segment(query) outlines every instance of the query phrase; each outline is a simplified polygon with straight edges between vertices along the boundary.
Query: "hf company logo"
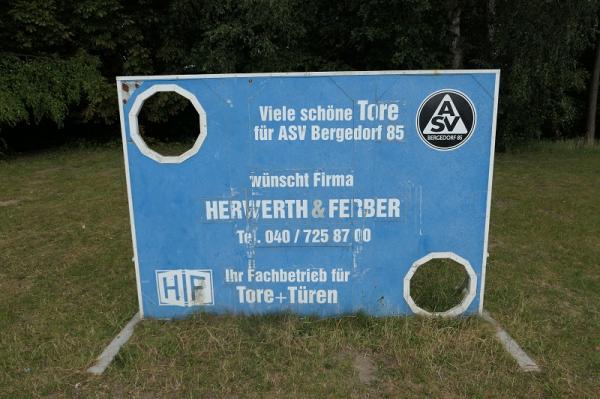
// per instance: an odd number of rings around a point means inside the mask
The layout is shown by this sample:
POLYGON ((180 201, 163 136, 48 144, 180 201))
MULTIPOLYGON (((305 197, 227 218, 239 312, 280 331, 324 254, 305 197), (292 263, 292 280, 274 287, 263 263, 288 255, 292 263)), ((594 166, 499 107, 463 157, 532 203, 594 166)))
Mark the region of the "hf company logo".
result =
POLYGON ((198 270, 180 269, 178 270, 156 270, 157 292, 160 306, 177 306, 186 307, 206 305, 214 305, 212 277, 212 270, 198 270))
POLYGON ((471 136, 475 128, 476 122, 476 113, 472 102, 466 95, 458 91, 445 89, 434 93, 427 97, 421 105, 417 114, 417 128, 422 139, 426 144, 435 149, 442 150, 451 150, 459 147, 465 143, 471 136))

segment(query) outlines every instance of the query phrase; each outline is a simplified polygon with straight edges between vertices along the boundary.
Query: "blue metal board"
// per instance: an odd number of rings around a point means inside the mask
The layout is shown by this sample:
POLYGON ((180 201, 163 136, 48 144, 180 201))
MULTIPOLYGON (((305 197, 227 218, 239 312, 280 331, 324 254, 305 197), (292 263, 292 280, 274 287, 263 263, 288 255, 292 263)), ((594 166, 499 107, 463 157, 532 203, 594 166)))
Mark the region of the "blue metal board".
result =
POLYGON ((201 311, 220 313, 262 313, 282 311, 329 316, 361 311, 374 315, 399 315, 425 313, 410 300, 409 279, 419 265, 432 258, 449 257, 463 264, 472 278, 469 293, 462 304, 446 315, 473 314, 482 310, 499 74, 495 71, 422 71, 125 77, 117 79, 140 310, 145 318, 174 318, 201 311), (201 135, 194 148, 179 157, 163 157, 149 149, 138 134, 137 115, 145 100, 155 92, 172 90, 189 98, 199 112, 201 135))

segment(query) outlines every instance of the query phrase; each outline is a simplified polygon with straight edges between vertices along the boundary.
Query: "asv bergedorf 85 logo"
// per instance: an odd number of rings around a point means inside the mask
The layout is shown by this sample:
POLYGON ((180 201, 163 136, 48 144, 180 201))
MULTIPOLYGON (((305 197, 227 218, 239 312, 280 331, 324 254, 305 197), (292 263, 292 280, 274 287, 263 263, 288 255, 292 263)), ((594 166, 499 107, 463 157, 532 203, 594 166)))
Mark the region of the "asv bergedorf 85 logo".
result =
POLYGON ((416 123, 419 134, 423 141, 429 146, 435 149, 442 150, 450 150, 455 149, 466 143, 473 133, 476 125, 476 113, 474 105, 471 101, 465 94, 455 90, 445 89, 433 93, 426 98, 422 103, 417 114, 416 123))

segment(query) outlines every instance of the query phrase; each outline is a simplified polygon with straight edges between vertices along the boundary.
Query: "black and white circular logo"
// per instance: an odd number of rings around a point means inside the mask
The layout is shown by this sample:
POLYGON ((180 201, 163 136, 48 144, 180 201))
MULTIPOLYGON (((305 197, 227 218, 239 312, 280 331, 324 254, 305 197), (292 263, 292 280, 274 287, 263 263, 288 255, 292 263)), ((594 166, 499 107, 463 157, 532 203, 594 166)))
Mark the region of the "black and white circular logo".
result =
POLYGON ((417 129, 421 137, 426 144, 435 149, 444 150, 449 150, 457 148, 465 143, 471 136, 475 128, 476 122, 476 113, 473 104, 469 98, 464 94, 455 90, 445 89, 434 93, 427 97, 421 105, 417 114, 417 129))

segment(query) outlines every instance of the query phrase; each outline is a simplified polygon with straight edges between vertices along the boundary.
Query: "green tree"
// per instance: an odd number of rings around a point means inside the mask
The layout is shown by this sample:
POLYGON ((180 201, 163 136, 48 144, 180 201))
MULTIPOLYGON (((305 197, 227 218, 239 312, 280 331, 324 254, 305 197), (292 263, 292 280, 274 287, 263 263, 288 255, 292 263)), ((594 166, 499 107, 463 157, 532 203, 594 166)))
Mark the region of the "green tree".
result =
POLYGON ((588 86, 588 94, 587 113, 585 138, 588 145, 593 145, 595 141, 596 131, 596 121, 598 101, 598 92, 600 80, 600 34, 598 31, 598 21, 596 18, 595 27, 596 31, 594 37, 596 43, 595 44, 594 59, 592 71, 588 86))
POLYGON ((72 22, 79 10, 69 2, 33 0, 29 1, 17 0, 2 3, 0 10, 3 16, 0 25, 0 125, 14 126, 19 123, 37 123, 46 118, 60 125, 70 113, 77 112, 81 118, 88 120, 95 117, 108 121, 114 118, 104 104, 109 98, 106 79, 100 73, 101 59, 78 45, 78 41, 82 36, 79 31, 64 21, 72 22))
MULTIPOLYGON (((5 0, 0 6, 0 129, 51 121, 59 126, 76 122, 111 123, 117 120, 114 78, 119 75, 328 70, 360 70, 464 68, 498 68, 502 69, 499 132, 499 141, 509 144, 522 139, 546 137, 569 137, 584 120, 585 103, 582 99, 593 67, 582 61, 594 46, 599 0, 534 0, 526 1, 494 0, 481 1, 469 0, 345 0, 333 2, 314 0, 167 0, 85 0, 74 2, 63 0, 5 0)), ((152 114, 158 123, 179 109, 175 103, 159 102, 152 114)))
POLYGON ((598 6, 596 1, 580 1, 532 0, 523 2, 504 0, 487 3, 497 7, 489 13, 495 17, 491 22, 493 33, 489 64, 502 69, 501 100, 501 125, 503 134, 500 138, 508 142, 525 138, 539 138, 544 136, 557 138, 568 136, 581 114, 575 97, 585 89, 587 72, 578 60, 582 53, 590 44, 590 35, 592 31, 592 18, 598 6))

